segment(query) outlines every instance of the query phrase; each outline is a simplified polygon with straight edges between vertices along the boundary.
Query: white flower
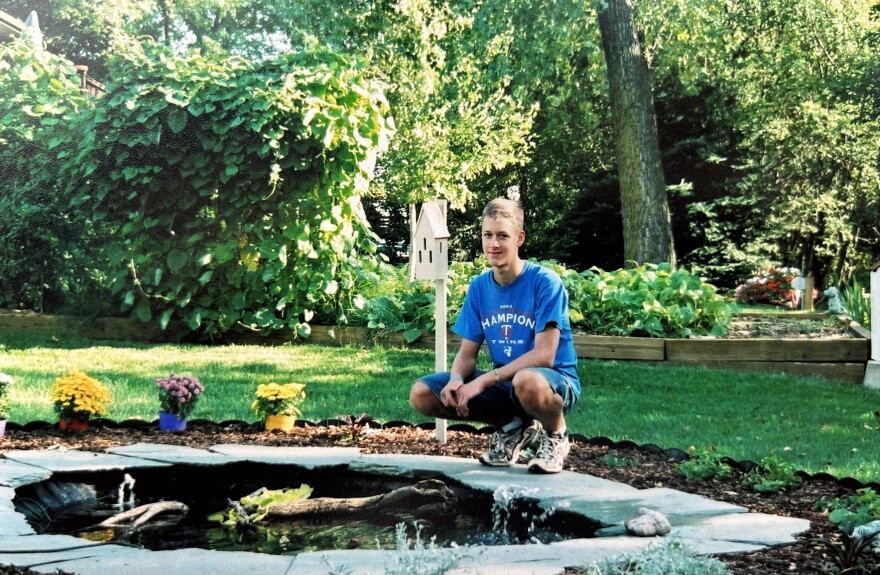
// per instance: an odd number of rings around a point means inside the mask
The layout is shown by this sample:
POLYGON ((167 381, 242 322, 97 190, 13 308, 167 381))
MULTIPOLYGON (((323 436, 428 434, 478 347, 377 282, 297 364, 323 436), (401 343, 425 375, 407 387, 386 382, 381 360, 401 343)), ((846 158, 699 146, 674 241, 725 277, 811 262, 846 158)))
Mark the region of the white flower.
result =
POLYGON ((13 384, 14 380, 10 375, 0 372, 0 385, 9 385, 13 384))

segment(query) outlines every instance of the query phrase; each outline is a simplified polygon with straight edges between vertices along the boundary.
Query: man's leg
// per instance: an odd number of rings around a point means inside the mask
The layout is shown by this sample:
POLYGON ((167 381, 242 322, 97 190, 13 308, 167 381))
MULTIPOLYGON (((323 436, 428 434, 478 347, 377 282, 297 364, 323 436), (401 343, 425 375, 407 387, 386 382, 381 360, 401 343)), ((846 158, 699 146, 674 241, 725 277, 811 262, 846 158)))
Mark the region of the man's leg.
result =
POLYGON ((559 473, 563 468, 564 461, 570 450, 570 443, 567 433, 564 415, 573 405, 575 400, 572 388, 566 377, 558 372, 545 368, 524 369, 516 374, 513 384, 516 396, 525 412, 535 418, 543 426, 535 456, 529 463, 528 470, 534 473, 559 473))
POLYGON ((480 463, 491 466, 508 466, 517 461, 522 450, 535 444, 540 428, 540 423, 516 417, 516 413, 524 414, 517 408, 512 396, 512 386, 511 382, 490 388, 471 400, 468 405, 470 413, 468 417, 460 417, 455 410, 442 404, 439 394, 448 382, 449 373, 440 373, 426 376, 416 381, 411 388, 410 397, 411 403, 420 414, 431 417, 476 421, 493 425, 497 429, 491 436, 489 449, 480 456, 480 463))

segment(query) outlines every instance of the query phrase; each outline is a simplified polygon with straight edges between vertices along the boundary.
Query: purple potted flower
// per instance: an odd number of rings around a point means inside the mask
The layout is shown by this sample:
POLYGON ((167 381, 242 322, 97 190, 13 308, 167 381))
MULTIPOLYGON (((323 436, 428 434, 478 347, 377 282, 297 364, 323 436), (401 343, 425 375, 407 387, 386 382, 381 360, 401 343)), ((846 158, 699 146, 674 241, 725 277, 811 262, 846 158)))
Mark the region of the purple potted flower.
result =
POLYGON ((186 420, 193 410, 201 394, 204 390, 204 387, 197 378, 189 376, 181 376, 171 373, 167 379, 156 379, 160 404, 159 421, 160 429, 171 431, 183 431, 186 427, 186 420))

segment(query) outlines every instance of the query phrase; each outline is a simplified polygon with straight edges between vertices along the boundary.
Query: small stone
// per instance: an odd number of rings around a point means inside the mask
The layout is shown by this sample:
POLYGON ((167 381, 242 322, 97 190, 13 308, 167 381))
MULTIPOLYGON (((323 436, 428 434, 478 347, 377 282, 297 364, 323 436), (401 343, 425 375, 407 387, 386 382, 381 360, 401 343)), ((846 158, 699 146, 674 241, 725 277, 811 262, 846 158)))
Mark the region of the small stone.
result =
POLYGON ((634 535, 642 537, 663 536, 671 531, 671 526, 668 520, 662 513, 646 508, 640 508, 637 514, 631 517, 625 521, 625 526, 628 532, 634 535))

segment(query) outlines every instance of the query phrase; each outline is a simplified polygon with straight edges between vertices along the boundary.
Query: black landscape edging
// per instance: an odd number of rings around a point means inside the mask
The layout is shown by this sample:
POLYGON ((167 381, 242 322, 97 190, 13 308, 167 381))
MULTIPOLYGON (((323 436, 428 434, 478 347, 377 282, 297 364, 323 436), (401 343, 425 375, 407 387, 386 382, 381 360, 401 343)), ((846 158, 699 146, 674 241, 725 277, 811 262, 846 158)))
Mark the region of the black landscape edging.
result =
MULTIPOLYGON (((638 444, 630 440, 617 441, 603 436, 589 437, 579 434, 571 434, 571 438, 573 442, 587 445, 620 449, 638 450, 653 454, 661 454, 671 459, 683 461, 690 459, 688 452, 675 448, 666 449, 651 443, 638 444)), ((812 474, 798 470, 795 474, 807 481, 829 481, 847 489, 854 490, 869 488, 880 494, 880 482, 864 482, 852 477, 839 478, 824 472, 812 474)), ((218 423, 207 419, 192 419, 187 422, 188 428, 197 427, 221 428, 237 427, 246 432, 258 432, 263 429, 261 422, 249 422, 241 420, 225 420, 218 423)), ((158 420, 129 419, 118 422, 107 418, 90 419, 90 425, 115 429, 128 429, 141 430, 158 426, 158 420)), ((414 424, 401 420, 395 420, 382 424, 372 421, 363 424, 374 429, 386 429, 409 427, 425 430, 435 430, 435 422, 426 422, 414 424)), ((23 431, 28 432, 56 428, 58 423, 36 420, 21 424, 7 420, 6 431, 23 431)), ((296 427, 345 427, 352 424, 341 419, 334 418, 313 422, 306 420, 297 419, 296 427)), ((488 435, 494 429, 490 426, 478 428, 469 423, 459 423, 448 426, 447 430, 483 435, 488 435)), ((738 461, 723 456, 722 462, 745 473, 761 466, 757 463, 749 460, 738 461)))

